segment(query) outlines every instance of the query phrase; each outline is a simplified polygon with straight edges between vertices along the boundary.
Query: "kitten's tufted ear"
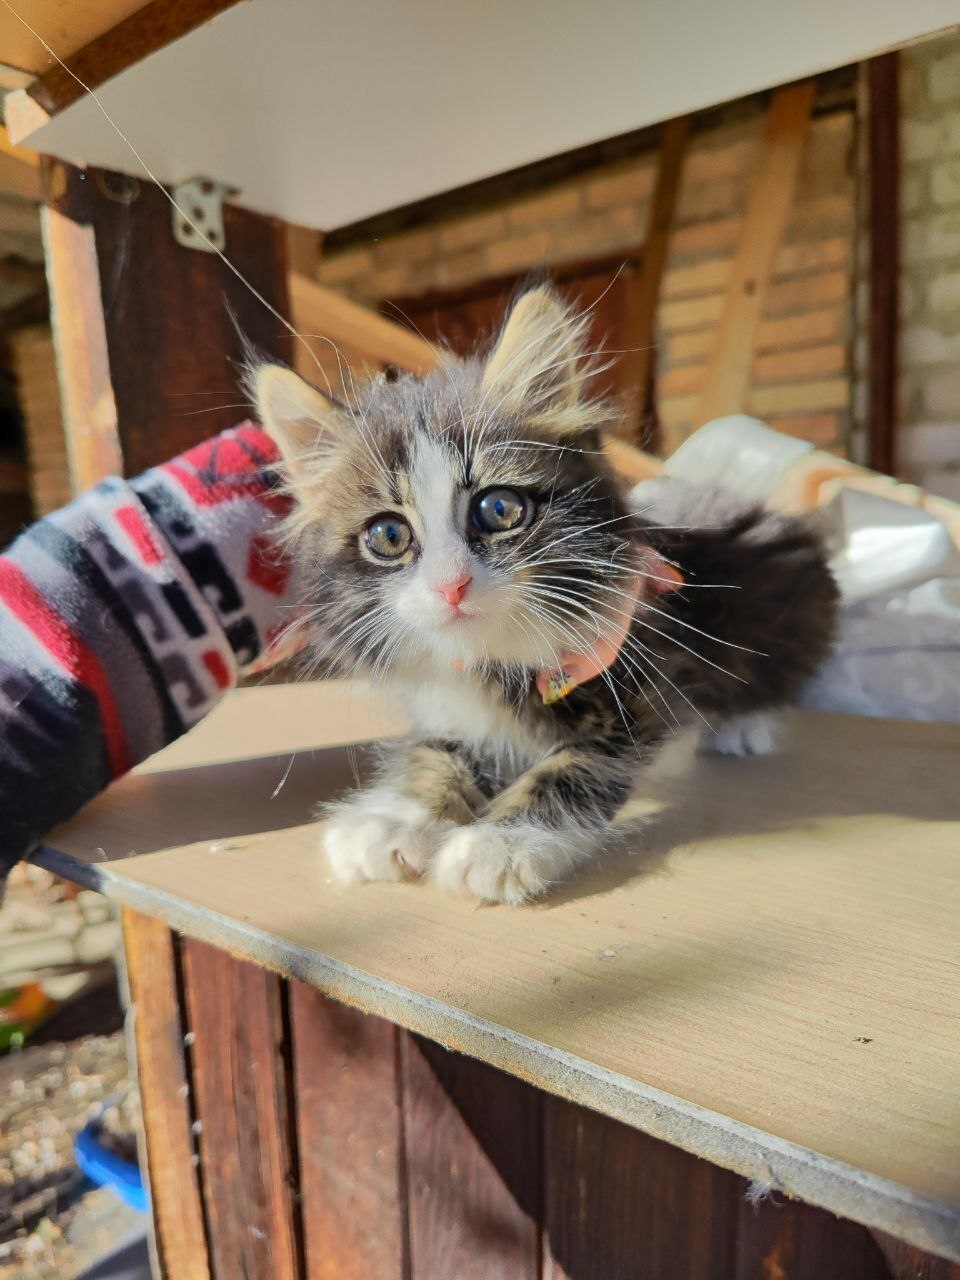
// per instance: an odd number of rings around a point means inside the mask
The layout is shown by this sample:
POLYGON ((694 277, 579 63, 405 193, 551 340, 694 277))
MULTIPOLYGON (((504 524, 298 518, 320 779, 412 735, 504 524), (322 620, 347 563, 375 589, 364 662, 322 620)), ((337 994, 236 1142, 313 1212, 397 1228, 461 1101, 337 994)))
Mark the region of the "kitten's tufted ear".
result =
POLYGON ((602 424, 609 417, 602 407, 584 398, 584 380, 590 368, 586 344, 588 319, 561 300, 549 287, 541 286, 520 295, 508 316, 483 372, 483 389, 487 405, 521 417, 544 430, 561 437, 572 436, 602 424))
POLYGON ((262 364, 250 370, 249 381, 259 420, 279 448, 290 483, 295 489, 307 482, 308 474, 324 456, 324 443, 344 434, 349 428, 349 420, 341 408, 291 370, 280 365, 262 364))

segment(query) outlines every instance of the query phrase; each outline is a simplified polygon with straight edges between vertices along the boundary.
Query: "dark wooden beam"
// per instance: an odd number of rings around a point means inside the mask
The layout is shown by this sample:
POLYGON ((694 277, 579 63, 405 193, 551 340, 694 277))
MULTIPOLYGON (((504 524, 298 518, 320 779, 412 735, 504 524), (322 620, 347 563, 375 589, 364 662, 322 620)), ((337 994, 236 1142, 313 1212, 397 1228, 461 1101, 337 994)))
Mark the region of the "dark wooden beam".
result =
POLYGON ((868 146, 869 158, 869 333, 868 464, 875 470, 895 475, 897 467, 897 436, 900 226, 899 54, 895 51, 874 58, 867 63, 869 94, 868 146))
MULTIPOLYGON (((44 174, 49 206, 47 243, 55 332, 63 382, 65 359, 78 367, 77 381, 82 412, 67 415, 67 428, 75 440, 93 424, 106 423, 110 403, 125 474, 135 474, 242 420, 249 412, 237 384, 242 348, 238 327, 258 349, 288 363, 292 356, 292 339, 280 323, 215 254, 179 245, 173 238, 171 203, 153 184, 101 170, 81 170, 58 161, 45 161, 44 174), (58 239, 52 243, 48 226, 53 226, 58 239)), ((285 228, 283 223, 227 205, 224 210, 226 251, 230 259, 278 312, 288 314, 285 228)), ((84 484, 101 477, 84 473, 84 484)))
POLYGON ((632 442, 647 448, 656 448, 656 441, 651 439, 647 424, 655 423, 653 385, 655 358, 654 347, 657 309, 690 128, 690 117, 684 116, 667 122, 663 127, 660 143, 657 174, 651 204, 650 217, 639 270, 628 286, 622 355, 619 367, 622 394, 627 408, 622 424, 623 434, 632 442))

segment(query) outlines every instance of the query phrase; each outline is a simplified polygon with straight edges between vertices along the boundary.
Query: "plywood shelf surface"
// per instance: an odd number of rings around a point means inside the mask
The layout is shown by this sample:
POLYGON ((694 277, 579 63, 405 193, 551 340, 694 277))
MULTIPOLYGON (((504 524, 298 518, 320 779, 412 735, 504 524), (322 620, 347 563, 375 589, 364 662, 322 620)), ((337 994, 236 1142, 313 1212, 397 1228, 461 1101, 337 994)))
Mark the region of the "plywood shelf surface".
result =
POLYGON ((346 891, 330 882, 310 816, 317 801, 349 785, 365 751, 349 745, 395 728, 389 715, 346 686, 252 688, 235 694, 193 734, 114 787, 51 837, 37 860, 170 924, 648 1131, 727 1167, 948 1256, 960 1254, 960 728, 798 712, 782 755, 752 760, 697 758, 688 742, 678 742, 644 780, 627 814, 622 848, 545 902, 522 910, 478 907, 422 885, 371 885, 346 891))

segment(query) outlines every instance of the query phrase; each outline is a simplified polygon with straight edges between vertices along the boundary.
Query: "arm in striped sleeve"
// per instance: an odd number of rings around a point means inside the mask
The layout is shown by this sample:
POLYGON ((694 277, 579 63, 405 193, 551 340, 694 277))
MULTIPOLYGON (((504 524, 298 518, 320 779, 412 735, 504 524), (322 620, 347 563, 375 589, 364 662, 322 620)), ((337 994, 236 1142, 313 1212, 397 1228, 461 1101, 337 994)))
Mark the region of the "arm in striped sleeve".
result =
POLYGON ((110 478, 66 507, 30 526, 0 558, 0 874, 113 780, 199 722, 245 670, 270 664, 280 634, 291 619, 289 572, 275 545, 276 525, 286 509, 271 469, 277 454, 269 438, 249 421, 130 481, 110 478))

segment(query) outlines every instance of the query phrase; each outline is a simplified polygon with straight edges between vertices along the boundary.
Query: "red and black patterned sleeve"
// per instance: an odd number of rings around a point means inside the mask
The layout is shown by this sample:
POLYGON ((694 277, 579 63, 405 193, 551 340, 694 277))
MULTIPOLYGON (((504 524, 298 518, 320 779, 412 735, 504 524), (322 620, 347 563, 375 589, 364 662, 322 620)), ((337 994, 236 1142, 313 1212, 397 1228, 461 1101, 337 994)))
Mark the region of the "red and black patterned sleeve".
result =
POLYGON ((282 636, 292 619, 288 568, 275 543, 276 527, 286 508, 273 471, 276 449, 263 431, 248 421, 129 482, 113 478, 27 529, 0 559, 0 875, 111 781, 195 725, 246 670, 269 665, 280 654, 282 636))

